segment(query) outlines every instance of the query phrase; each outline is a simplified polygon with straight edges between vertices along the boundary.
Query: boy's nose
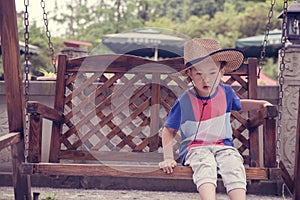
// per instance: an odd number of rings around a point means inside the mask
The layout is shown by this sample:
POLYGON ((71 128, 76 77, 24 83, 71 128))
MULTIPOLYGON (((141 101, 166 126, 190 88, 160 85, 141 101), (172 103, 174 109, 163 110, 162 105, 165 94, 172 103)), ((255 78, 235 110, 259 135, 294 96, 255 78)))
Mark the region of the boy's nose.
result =
POLYGON ((203 77, 203 79, 204 83, 208 84, 210 81, 210 80, 208 76, 207 76, 203 77))

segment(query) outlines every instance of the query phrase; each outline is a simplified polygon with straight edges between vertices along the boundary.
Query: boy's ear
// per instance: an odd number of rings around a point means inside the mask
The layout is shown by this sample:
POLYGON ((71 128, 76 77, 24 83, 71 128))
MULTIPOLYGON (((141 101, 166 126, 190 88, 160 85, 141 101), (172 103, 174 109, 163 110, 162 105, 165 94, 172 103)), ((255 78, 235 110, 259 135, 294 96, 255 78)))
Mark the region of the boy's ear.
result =
POLYGON ((191 69, 187 69, 185 72, 186 77, 187 75, 187 80, 188 82, 192 82, 191 73, 191 69))
POLYGON ((190 79, 191 77, 191 68, 190 68, 186 70, 186 74, 190 79))
POLYGON ((224 66, 221 70, 220 68, 220 72, 222 76, 224 76, 226 69, 225 71, 225 67, 224 66))

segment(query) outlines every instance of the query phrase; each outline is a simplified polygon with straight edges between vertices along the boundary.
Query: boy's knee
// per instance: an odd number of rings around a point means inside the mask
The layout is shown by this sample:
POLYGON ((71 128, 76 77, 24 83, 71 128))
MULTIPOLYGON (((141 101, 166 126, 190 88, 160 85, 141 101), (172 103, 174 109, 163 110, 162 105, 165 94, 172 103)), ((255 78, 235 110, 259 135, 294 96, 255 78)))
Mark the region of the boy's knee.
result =
POLYGON ((239 189, 244 190, 246 193, 247 188, 246 190, 246 184, 247 186, 246 182, 241 181, 239 182, 232 182, 225 184, 224 184, 226 188, 227 193, 228 193, 234 190, 239 189))
POLYGON ((194 178, 194 182, 196 186, 198 191, 199 191, 200 188, 205 185, 208 184, 213 185, 216 189, 217 185, 217 180, 212 178, 201 178, 203 179, 199 179, 195 180, 194 178))

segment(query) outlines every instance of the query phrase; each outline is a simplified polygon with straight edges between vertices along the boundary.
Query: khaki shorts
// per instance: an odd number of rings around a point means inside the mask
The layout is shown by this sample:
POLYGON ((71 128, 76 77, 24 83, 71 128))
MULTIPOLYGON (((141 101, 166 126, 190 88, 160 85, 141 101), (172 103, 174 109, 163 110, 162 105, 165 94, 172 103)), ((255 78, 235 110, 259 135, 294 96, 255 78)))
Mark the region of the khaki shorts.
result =
POLYGON ((213 183, 217 188, 217 174, 220 174, 223 180, 224 186, 226 187, 227 193, 233 189, 246 189, 246 175, 242 157, 236 148, 229 146, 224 146, 212 145, 210 146, 203 146, 194 148, 189 151, 186 157, 185 165, 190 165, 194 173, 193 174, 193 180, 197 187, 197 190, 203 183, 213 183))

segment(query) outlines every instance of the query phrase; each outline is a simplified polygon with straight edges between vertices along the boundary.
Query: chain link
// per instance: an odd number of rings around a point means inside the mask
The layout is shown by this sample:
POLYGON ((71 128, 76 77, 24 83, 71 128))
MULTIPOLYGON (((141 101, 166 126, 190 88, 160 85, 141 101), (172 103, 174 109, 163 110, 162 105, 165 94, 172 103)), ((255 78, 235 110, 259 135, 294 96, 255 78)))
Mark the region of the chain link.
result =
POLYGON ((29 0, 24 0, 25 11, 24 12, 24 27, 25 25, 24 38, 25 47, 24 56, 25 61, 24 64, 24 71, 25 75, 24 84, 24 91, 25 109, 25 132, 24 136, 25 144, 25 149, 24 154, 25 158, 25 162, 27 161, 29 144, 28 138, 29 124, 29 112, 28 114, 27 109, 29 98, 29 90, 30 86, 29 77, 30 70, 29 57, 29 40, 30 36, 29 31, 29 14, 28 10, 29 6, 29 0))
POLYGON ((284 79, 285 61, 286 46, 287 34, 287 9, 288 5, 287 0, 284 0, 284 6, 282 22, 282 36, 281 41, 282 47, 280 50, 280 59, 281 57, 279 68, 279 75, 278 79, 279 85, 279 93, 278 112, 278 119, 277 128, 276 157, 277 167, 279 167, 279 163, 281 160, 281 151, 280 153, 281 146, 281 142, 282 122, 282 111, 284 91, 283 87, 284 83, 284 79))
POLYGON ((268 14, 268 21, 266 25, 265 31, 263 44, 260 56, 259 67, 259 68, 258 72, 257 77, 260 78, 260 74, 262 70, 264 65, 265 65, 264 63, 264 59, 266 54, 266 50, 268 39, 269 33, 271 26, 271 20, 273 16, 273 12, 274 6, 276 2, 276 0, 272 0, 271 2, 271 6, 268 14))
POLYGON ((46 35, 48 39, 48 46, 51 52, 52 66, 53 64, 54 73, 56 73, 56 68, 55 57, 55 53, 53 44, 51 40, 51 34, 49 30, 48 24, 48 19, 45 7, 45 1, 43 0, 41 0, 40 4, 42 8, 43 12, 43 18, 46 31, 46 35))

